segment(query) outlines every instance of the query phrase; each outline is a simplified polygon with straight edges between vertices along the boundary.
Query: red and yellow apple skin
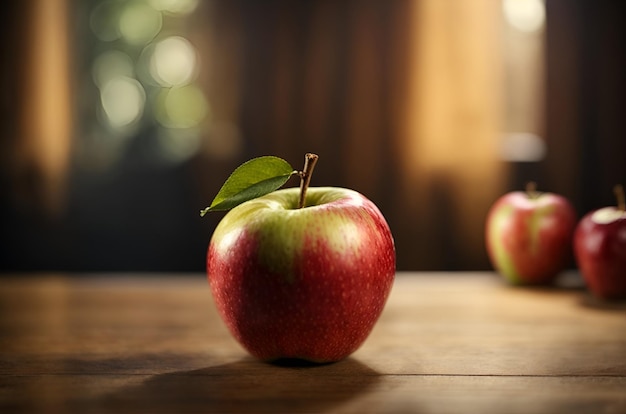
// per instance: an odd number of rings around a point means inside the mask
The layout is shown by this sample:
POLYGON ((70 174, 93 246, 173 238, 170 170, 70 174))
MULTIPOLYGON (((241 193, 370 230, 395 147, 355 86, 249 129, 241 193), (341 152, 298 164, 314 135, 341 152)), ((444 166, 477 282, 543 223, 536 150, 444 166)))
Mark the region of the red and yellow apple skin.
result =
POLYGON ((253 356, 268 361, 291 358, 323 363, 343 359, 355 351, 367 338, 383 310, 395 278, 395 247, 389 227, 379 209, 367 198, 351 190, 328 187, 308 188, 305 208, 298 209, 299 188, 280 190, 246 202, 232 209, 218 224, 209 244, 207 259, 207 274, 217 309, 234 338, 253 356))
POLYGON ((533 193, 517 191, 506 194, 497 200, 488 213, 485 232, 488 256, 494 268, 510 283, 516 285, 538 285, 551 283, 566 266, 571 256, 571 240, 577 219, 575 211, 567 199, 559 195, 551 193, 533 193))
POLYGON ((626 212, 614 207, 606 207, 587 214, 583 217, 576 228, 574 236, 574 251, 577 263, 588 288, 594 296, 603 299, 626 299, 626 212))

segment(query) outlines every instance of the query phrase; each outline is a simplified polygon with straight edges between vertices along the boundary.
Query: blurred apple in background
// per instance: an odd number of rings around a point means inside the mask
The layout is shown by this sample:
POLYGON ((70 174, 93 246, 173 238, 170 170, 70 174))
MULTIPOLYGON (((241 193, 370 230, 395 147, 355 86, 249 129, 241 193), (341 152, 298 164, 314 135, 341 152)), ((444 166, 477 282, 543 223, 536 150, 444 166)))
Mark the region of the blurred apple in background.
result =
POLYGON ((534 183, 529 183, 525 192, 519 191, 507 193, 496 201, 489 211, 486 222, 486 245, 489 258, 496 271, 512 284, 519 285, 547 284, 553 282, 557 275, 566 267, 571 256, 571 240, 577 219, 575 211, 568 199, 553 193, 543 193, 536 191, 534 183))
POLYGON ((588 287, 594 296, 603 299, 626 299, 626 203, 624 199, 624 191, 622 186, 616 186, 615 190, 618 201, 618 207, 606 207, 590 212, 583 217, 576 228, 574 239, 574 250, 577 263, 588 287))

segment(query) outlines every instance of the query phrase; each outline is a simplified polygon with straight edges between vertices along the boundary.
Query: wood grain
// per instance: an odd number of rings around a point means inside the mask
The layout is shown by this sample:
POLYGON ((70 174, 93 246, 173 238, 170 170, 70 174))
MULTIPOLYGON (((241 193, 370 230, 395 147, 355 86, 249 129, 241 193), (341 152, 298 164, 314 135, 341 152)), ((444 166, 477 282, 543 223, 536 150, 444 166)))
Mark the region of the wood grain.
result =
POLYGON ((210 412, 302 412, 393 413, 416 412, 545 413, 626 412, 626 305, 595 302, 575 281, 559 287, 539 289, 508 287, 491 273, 403 273, 398 276, 385 311, 366 343, 351 357, 338 363, 320 366, 278 366, 257 361, 247 355, 231 337, 217 316, 204 275, 141 275, 127 274, 66 276, 62 275, 10 276, 0 279, 0 412, 161 413, 210 412))

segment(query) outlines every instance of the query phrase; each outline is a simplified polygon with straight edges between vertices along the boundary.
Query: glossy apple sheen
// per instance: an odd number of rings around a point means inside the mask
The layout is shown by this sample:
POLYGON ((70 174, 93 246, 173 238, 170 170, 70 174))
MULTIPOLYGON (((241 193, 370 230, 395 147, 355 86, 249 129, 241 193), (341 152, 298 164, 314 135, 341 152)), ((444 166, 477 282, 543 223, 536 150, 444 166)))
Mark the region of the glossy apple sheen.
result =
POLYGON ((297 209, 299 188, 280 190, 237 206, 224 217, 215 230, 208 249, 207 264, 208 277, 217 308, 233 336, 253 355, 262 360, 274 360, 282 358, 297 358, 317 362, 327 362, 339 360, 354 352, 368 336, 384 307, 395 277, 395 251, 391 232, 383 216, 374 204, 359 193, 344 189, 326 187, 308 189, 306 208, 297 209))
MULTIPOLYGON (((574 237, 574 250, 578 266, 586 282, 589 289, 595 296, 606 299, 621 299, 626 298, 626 213, 613 221, 605 222, 594 220, 594 216, 600 210, 586 214, 578 224, 574 237)), ((616 213, 616 208, 608 207, 602 210, 611 210, 616 213)))
POLYGON ((571 239, 576 222, 576 214, 570 203, 564 197, 550 193, 543 193, 536 198, 530 198, 526 192, 513 192, 504 195, 493 205, 488 214, 486 224, 486 245, 489 257, 495 269, 509 281, 514 284, 545 284, 551 282, 566 265, 571 253, 571 239))

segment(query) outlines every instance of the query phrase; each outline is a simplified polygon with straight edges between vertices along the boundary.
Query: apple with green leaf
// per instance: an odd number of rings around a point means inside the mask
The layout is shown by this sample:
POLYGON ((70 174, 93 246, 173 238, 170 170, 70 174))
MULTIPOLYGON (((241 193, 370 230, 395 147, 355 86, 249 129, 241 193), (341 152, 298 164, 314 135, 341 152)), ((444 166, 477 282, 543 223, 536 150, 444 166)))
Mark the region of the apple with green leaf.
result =
POLYGON ((574 238, 574 251, 577 263, 588 288, 593 295, 601 299, 626 299, 626 204, 623 186, 616 186, 615 191, 618 201, 618 207, 604 207, 588 213, 582 218, 576 228, 574 238))
POLYGON ((260 157, 243 164, 233 172, 209 207, 201 212, 232 209, 221 219, 212 236, 207 252, 207 276, 218 312, 235 339, 252 355, 262 360, 298 359, 318 363, 338 361, 353 353, 367 338, 382 312, 393 284, 395 273, 395 247, 390 229, 379 209, 366 197, 352 190, 332 187, 309 187, 312 172, 317 160, 316 154, 306 154, 304 171, 296 171, 285 161, 276 157, 260 157), (300 188, 278 189, 294 174, 301 178, 300 188))
POLYGON ((571 239, 576 222, 575 210, 567 199, 557 194, 536 192, 534 183, 529 183, 525 192, 516 191, 505 194, 497 200, 488 212, 485 231, 487 252, 493 266, 509 283, 516 285, 534 285, 551 283, 567 264, 571 256, 571 239))

